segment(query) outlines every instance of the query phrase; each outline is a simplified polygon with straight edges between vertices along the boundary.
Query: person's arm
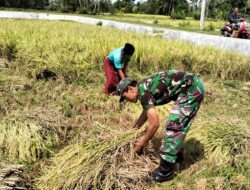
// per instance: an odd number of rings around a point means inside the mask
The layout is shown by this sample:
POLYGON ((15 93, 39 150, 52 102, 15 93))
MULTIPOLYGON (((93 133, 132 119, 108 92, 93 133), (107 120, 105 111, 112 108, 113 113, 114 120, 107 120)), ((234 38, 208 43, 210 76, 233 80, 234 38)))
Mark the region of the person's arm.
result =
POLYGON ((147 120, 147 113, 144 109, 141 114, 133 128, 137 128, 138 129, 142 127, 143 125, 147 120))
POLYGON ((114 66, 116 69, 120 78, 121 78, 121 80, 125 78, 125 74, 123 72, 121 61, 120 57, 115 57, 114 62, 114 66))
POLYGON ((128 64, 128 62, 124 63, 123 71, 126 71, 128 64))
POLYGON ((125 77, 127 77, 126 71, 128 64, 128 62, 126 62, 126 64, 125 62, 122 70, 124 74, 125 77))
POLYGON ((123 72, 122 69, 117 69, 118 73, 118 74, 122 80, 123 78, 124 80, 125 76, 123 72))
POLYGON ((141 153, 143 148, 152 138, 156 132, 160 125, 159 118, 155 108, 153 107, 148 110, 147 111, 147 117, 149 122, 149 126, 146 131, 145 135, 137 142, 136 141, 135 148, 136 152, 140 154, 141 153))

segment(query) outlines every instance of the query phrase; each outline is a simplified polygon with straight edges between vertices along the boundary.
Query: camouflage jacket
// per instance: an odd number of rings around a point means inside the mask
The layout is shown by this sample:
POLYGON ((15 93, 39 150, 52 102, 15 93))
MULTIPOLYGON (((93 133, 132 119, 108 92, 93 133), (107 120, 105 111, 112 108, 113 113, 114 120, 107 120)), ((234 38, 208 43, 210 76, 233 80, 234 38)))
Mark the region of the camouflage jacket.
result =
POLYGON ((168 103, 173 100, 176 100, 180 92, 188 91, 186 90, 192 85, 193 77, 194 75, 190 73, 186 72, 170 70, 166 72, 159 72, 145 79, 141 82, 138 83, 138 90, 139 94, 138 99, 139 99, 144 110, 148 110, 150 108, 158 105, 162 105, 168 103))

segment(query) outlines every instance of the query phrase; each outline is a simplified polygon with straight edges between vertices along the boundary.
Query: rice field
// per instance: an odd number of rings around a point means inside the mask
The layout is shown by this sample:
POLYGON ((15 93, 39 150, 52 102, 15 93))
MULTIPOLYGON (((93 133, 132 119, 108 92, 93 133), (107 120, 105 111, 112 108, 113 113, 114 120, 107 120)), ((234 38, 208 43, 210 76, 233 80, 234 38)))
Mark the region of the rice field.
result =
MULTIPOLYGON (((199 47, 186 43, 164 40, 159 37, 153 37, 118 31, 114 29, 68 22, 46 21, 0 20, 0 114, 1 118, 0 127, 0 150, 1 164, 26 164, 26 173, 32 180, 32 189, 180 189, 250 189, 250 121, 249 117, 250 73, 250 57, 229 53, 210 47, 199 47), (172 69, 189 71, 201 74, 207 88, 206 97, 187 137, 184 147, 184 155, 185 161, 176 168, 176 178, 172 181, 160 184, 151 182, 147 177, 148 172, 153 170, 158 163, 158 148, 161 138, 162 128, 158 129, 157 134, 147 147, 143 156, 135 155, 133 145, 136 138, 145 132, 145 127, 138 131, 131 129, 140 113, 141 109, 139 104, 126 104, 121 108, 116 97, 108 97, 103 94, 105 79, 102 63, 105 56, 113 49, 120 46, 127 41, 135 45, 136 50, 129 68, 128 75, 139 80, 157 71, 172 69), (45 69, 49 69, 57 74, 57 80, 36 80, 36 75, 45 69)), ((172 103, 157 109, 163 127, 172 103)))

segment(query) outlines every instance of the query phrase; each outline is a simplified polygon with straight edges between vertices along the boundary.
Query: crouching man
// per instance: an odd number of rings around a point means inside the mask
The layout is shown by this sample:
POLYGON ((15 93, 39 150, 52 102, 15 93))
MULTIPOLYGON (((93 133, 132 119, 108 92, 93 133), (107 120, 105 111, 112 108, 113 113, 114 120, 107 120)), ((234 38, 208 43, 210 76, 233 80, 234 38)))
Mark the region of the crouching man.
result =
POLYGON ((164 129, 164 135, 160 149, 160 166, 150 173, 150 177, 153 181, 160 182, 166 181, 171 179, 175 176, 172 167, 176 160, 179 152, 182 147, 185 138, 188 132, 192 122, 199 109, 204 96, 205 89, 203 83, 198 75, 180 71, 168 70, 170 71, 156 73, 140 82, 135 81, 129 78, 126 78, 120 81, 117 87, 117 92, 120 97, 120 102, 126 100, 135 103, 139 100, 143 108, 142 112, 134 127, 139 128, 148 120, 149 124, 145 134, 135 143, 135 149, 138 154, 142 154, 143 149, 152 138, 160 125, 159 118, 155 106, 157 106, 169 103, 171 101, 175 101, 168 117, 168 120, 164 129))

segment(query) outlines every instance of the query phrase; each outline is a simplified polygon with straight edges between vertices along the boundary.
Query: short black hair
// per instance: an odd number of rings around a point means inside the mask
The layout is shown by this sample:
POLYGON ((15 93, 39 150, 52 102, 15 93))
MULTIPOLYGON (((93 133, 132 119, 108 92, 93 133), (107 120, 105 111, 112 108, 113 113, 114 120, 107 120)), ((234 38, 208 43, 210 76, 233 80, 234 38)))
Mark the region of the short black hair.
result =
POLYGON ((134 46, 133 45, 129 43, 125 43, 125 45, 123 49, 123 53, 129 55, 133 55, 133 54, 135 50, 134 46))
POLYGON ((126 92, 128 92, 128 87, 130 86, 135 87, 137 85, 137 81, 133 80, 132 82, 128 84, 126 88, 124 89, 123 93, 126 92))

